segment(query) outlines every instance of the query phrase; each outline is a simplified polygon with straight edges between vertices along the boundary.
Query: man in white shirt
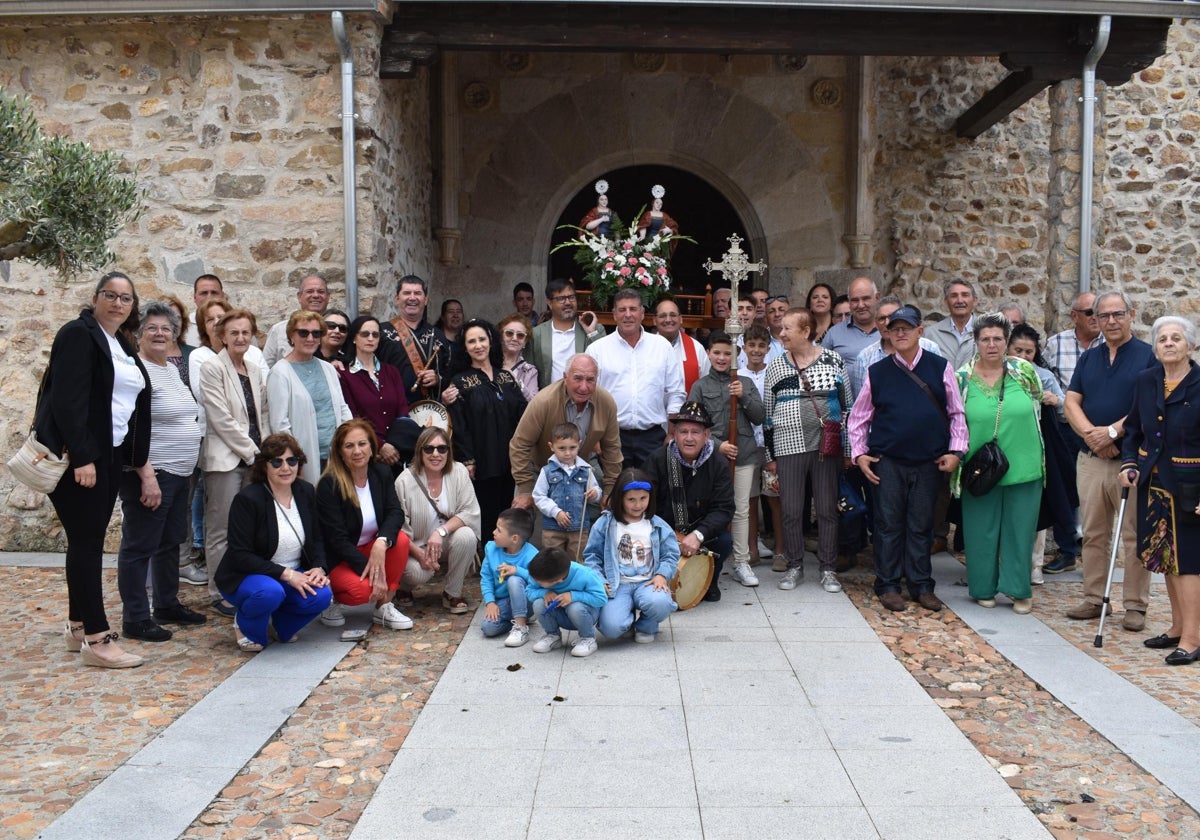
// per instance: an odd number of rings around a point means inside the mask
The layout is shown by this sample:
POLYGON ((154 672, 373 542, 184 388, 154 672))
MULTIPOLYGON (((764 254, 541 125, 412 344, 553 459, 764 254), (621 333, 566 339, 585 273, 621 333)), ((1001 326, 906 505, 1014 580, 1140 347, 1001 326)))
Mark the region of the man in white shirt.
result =
MULTIPOLYGON (((296 296, 299 309, 316 313, 323 316, 328 306, 329 298, 326 281, 316 274, 307 276, 301 280, 296 296)), ((266 365, 271 366, 290 351, 286 330, 288 318, 287 317, 270 328, 263 352, 266 365)))
POLYGON ((666 338, 646 332, 642 325, 645 312, 639 293, 631 289, 621 289, 612 300, 616 332, 595 342, 585 351, 598 362, 600 378, 599 385, 612 395, 617 405, 624 467, 640 467, 651 453, 666 444, 668 416, 678 411, 686 397, 682 369, 674 350, 666 338))
POLYGON ((196 312, 201 305, 208 300, 215 298, 224 299, 225 297, 221 280, 214 274, 203 274, 196 278, 193 285, 193 299, 195 307, 189 316, 181 342, 194 347, 200 346, 200 341, 196 323, 196 312))
POLYGON ((551 317, 532 329, 526 360, 537 368, 539 390, 563 378, 565 368, 572 356, 585 351, 588 345, 604 337, 606 329, 597 322, 594 312, 585 312, 577 315, 577 299, 573 283, 569 280, 551 279, 544 289, 551 317))
POLYGON ((973 313, 979 299, 972 285, 965 280, 956 278, 946 282, 944 289, 944 299, 950 316, 927 328, 927 337, 938 345, 944 357, 950 362, 952 369, 956 370, 974 357, 976 349, 973 332, 973 313))
POLYGON ((685 392, 690 392, 691 386, 699 379, 709 373, 711 365, 704 347, 697 341, 682 330, 682 318, 677 302, 669 293, 658 300, 654 308, 654 318, 657 334, 666 339, 674 349, 683 373, 685 392))

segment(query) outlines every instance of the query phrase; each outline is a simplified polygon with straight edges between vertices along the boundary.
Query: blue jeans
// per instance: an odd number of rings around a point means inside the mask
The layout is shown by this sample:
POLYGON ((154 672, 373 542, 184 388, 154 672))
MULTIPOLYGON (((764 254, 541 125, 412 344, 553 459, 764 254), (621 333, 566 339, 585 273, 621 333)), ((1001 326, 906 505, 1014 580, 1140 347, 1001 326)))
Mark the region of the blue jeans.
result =
POLYGON ((513 616, 518 615, 523 616, 528 619, 530 612, 528 599, 526 595, 525 583, 520 577, 513 575, 504 582, 509 596, 497 599, 496 604, 500 611, 500 618, 496 621, 489 621, 486 617, 482 620, 481 629, 485 637, 493 637, 506 633, 511 629, 513 616))
POLYGON ((935 588, 931 569, 930 552, 932 545, 933 513, 942 475, 934 462, 907 464, 885 456, 874 464, 874 470, 881 480, 877 488, 878 509, 875 523, 877 530, 874 591, 878 595, 901 591, 901 579, 906 577, 910 595, 914 598, 935 588))
POLYGON ((549 635, 559 634, 564 630, 576 630, 581 638, 594 638, 595 634, 598 609, 574 600, 565 607, 557 607, 550 610, 546 609, 545 599, 538 599, 533 606, 533 612, 544 631, 549 635))
POLYGON ((294 588, 270 576, 253 574, 245 578, 234 593, 221 592, 222 596, 237 608, 235 622, 244 636, 261 645, 268 645, 268 623, 273 624, 280 641, 287 642, 301 629, 315 619, 329 606, 332 599, 332 589, 327 585, 316 590, 312 595, 304 596, 294 588))
POLYGON ((653 634, 658 631, 659 624, 678 607, 669 592, 656 590, 647 582, 634 583, 621 583, 611 595, 610 600, 600 609, 599 622, 600 633, 609 638, 618 638, 632 627, 638 632, 653 634), (639 614, 635 623, 635 611, 639 614))
POLYGON ((151 575, 155 607, 170 607, 178 604, 179 572, 179 548, 186 538, 190 476, 178 476, 159 469, 155 474, 163 497, 158 508, 151 510, 140 503, 141 481, 135 472, 124 472, 120 479, 118 490, 122 505, 123 520, 122 537, 118 555, 118 587, 123 603, 123 622, 143 622, 151 617, 151 608, 146 589, 147 567, 151 575))

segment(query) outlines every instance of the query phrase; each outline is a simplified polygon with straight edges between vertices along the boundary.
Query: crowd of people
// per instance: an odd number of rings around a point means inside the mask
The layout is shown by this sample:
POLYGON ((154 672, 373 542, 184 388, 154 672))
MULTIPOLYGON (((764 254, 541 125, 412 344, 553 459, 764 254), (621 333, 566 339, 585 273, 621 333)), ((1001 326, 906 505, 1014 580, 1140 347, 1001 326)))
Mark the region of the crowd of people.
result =
POLYGON ((213 611, 232 620, 232 639, 244 652, 295 639, 308 622, 344 626, 345 608, 368 605, 374 624, 397 631, 414 626, 404 612, 440 573, 440 605, 454 615, 472 610, 463 585, 475 562, 481 562, 482 631, 514 647, 530 641, 531 621, 543 629, 532 650, 549 653, 575 633, 573 656, 595 652, 597 635, 649 644, 678 603, 674 591, 685 565, 712 571, 698 600, 719 601, 724 566, 736 586, 761 586, 759 565, 767 559, 782 591, 801 585, 810 549, 822 589, 832 594, 869 545, 876 593, 883 608, 940 610, 930 557, 957 547, 971 599, 989 609, 1001 598, 1025 614, 1043 577, 1083 566, 1082 602, 1066 613, 1078 621, 1101 617, 1112 539, 1119 540, 1125 563, 1122 626, 1134 633, 1145 629, 1151 573, 1165 574, 1172 615, 1168 629, 1144 641, 1174 665, 1200 660, 1200 482, 1196 327, 1173 315, 1154 321, 1149 344, 1133 336, 1135 309, 1122 293, 1082 294, 1072 303, 1071 327, 1042 341, 1016 302, 985 315, 972 284, 957 278, 943 288, 947 317, 928 326, 919 309, 857 277, 843 295, 818 282, 800 306, 762 289, 713 292, 712 311, 732 328, 686 332, 678 301, 667 295, 648 313, 638 292, 623 288, 613 297, 611 334, 591 311, 580 313, 572 281, 550 280, 541 314, 529 283, 514 288, 513 311, 496 321, 467 317, 459 300, 443 300, 436 324, 427 321, 428 285, 414 274, 397 280, 391 320, 334 309, 323 277, 302 277, 290 315, 261 333, 255 314, 229 301, 216 275, 196 278, 193 313, 178 298, 141 302, 129 276, 113 271, 98 280, 90 305, 57 332, 36 410, 35 431, 52 451, 66 452, 70 466, 50 498, 67 534, 68 646, 87 665, 122 669, 143 663, 118 640, 166 641, 174 625, 202 624, 210 618, 180 603, 180 583, 206 586, 213 611), (110 630, 101 592, 101 552, 116 498, 124 516, 118 567, 123 633, 110 630), (1122 493, 1137 490, 1116 534, 1112 525, 1122 493), (1047 533, 1058 547, 1044 563, 1047 533))

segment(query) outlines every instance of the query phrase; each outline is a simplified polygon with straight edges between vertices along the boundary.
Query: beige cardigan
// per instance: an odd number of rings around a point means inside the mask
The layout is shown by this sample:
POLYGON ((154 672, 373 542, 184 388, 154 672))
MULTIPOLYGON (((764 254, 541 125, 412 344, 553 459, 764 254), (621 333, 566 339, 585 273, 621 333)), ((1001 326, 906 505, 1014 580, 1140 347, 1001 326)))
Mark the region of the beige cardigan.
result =
MULTIPOLYGON (((425 496, 418 484, 418 479, 410 468, 406 468, 395 481, 395 488, 405 515, 403 530, 414 545, 424 547, 429 537, 441 523, 433 513, 425 496)), ((481 521, 479 504, 466 467, 460 464, 454 464, 450 471, 443 475, 442 495, 437 501, 438 507, 447 514, 459 517, 479 540, 481 521)))
MULTIPOLYGON (((248 434, 249 417, 240 381, 227 351, 223 349, 219 354, 203 363, 200 370, 200 389, 207 420, 207 428, 200 455, 199 465, 202 472, 223 472, 232 470, 242 463, 250 465, 259 450, 248 434)), ((248 361, 246 366, 254 399, 261 439, 265 439, 271 432, 265 374, 261 367, 248 361)))

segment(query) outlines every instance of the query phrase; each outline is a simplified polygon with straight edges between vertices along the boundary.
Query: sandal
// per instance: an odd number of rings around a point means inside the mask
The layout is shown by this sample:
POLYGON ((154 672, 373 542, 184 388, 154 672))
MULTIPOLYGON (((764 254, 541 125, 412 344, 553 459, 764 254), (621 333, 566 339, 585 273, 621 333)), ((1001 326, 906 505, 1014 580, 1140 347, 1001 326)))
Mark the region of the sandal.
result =
POLYGON ((461 596, 452 596, 443 590, 442 597, 443 607, 447 609, 450 613, 455 615, 464 614, 469 611, 469 606, 467 600, 461 596))
POLYGON ((64 627, 64 640, 67 651, 72 652, 80 652, 84 638, 83 623, 75 624, 67 620, 64 627))
POLYGON ((143 664, 142 657, 123 651, 120 655, 110 658, 103 657, 96 653, 95 649, 115 642, 120 636, 115 632, 109 632, 100 639, 89 641, 85 638, 81 642, 80 654, 82 663, 86 665, 114 669, 120 669, 137 667, 143 664))
POLYGON ((264 646, 243 635, 241 630, 235 622, 234 626, 236 643, 240 650, 244 652, 259 652, 263 650, 264 646))
POLYGON ((397 606, 402 607, 409 607, 414 605, 414 595, 412 591, 398 589, 393 599, 393 603, 397 606))

